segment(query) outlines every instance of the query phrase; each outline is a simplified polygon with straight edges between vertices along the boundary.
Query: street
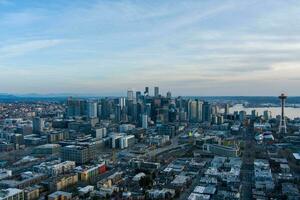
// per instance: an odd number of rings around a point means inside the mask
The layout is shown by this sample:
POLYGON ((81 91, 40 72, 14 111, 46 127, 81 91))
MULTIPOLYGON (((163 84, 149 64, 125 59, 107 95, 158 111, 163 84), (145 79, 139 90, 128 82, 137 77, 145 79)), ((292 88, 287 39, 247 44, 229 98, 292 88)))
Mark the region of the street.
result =
POLYGON ((253 139, 253 132, 251 128, 246 128, 242 130, 243 132, 243 137, 245 142, 245 146, 242 159, 243 163, 242 162, 241 175, 241 199, 244 200, 248 200, 252 199, 252 189, 254 173, 254 166, 255 150, 254 152, 255 145, 253 139))

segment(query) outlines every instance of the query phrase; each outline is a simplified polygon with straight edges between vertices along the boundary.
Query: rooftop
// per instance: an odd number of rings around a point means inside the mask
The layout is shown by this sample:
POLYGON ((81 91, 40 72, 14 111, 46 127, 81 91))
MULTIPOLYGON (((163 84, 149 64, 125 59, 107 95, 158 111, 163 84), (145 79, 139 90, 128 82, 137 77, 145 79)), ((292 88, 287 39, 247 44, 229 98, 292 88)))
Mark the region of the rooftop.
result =
POLYGON ((1 189, 0 192, 0 200, 4 199, 6 198, 17 194, 22 192, 24 191, 16 188, 9 188, 7 189, 1 189))

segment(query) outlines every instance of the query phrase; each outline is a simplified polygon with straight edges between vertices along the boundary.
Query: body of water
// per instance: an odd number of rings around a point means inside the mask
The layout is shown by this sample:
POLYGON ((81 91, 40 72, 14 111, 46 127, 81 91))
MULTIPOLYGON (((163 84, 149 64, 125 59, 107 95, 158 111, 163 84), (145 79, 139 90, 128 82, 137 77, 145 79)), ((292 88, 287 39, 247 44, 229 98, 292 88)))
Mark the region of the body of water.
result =
MULTIPOLYGON (((253 110, 257 110, 255 111, 258 112, 259 115, 263 115, 263 112, 267 110, 271 112, 272 117, 276 117, 277 115, 281 115, 281 108, 279 107, 245 107, 241 104, 237 104, 232 107, 230 107, 230 113, 232 113, 235 111, 242 111, 242 110, 246 111, 247 114, 251 114, 252 109, 253 110)), ((285 114, 288 118, 293 119, 299 117, 300 117, 300 108, 286 107, 285 110, 285 114)))

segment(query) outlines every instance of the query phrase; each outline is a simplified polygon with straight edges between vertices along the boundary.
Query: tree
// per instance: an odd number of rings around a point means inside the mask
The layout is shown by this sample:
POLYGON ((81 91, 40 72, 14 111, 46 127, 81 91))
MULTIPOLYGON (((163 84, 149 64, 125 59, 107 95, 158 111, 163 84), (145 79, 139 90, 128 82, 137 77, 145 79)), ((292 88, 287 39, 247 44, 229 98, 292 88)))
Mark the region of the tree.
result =
POLYGON ((153 184, 153 180, 151 176, 147 175, 143 177, 142 177, 139 182, 139 185, 144 188, 147 188, 152 186, 153 184))

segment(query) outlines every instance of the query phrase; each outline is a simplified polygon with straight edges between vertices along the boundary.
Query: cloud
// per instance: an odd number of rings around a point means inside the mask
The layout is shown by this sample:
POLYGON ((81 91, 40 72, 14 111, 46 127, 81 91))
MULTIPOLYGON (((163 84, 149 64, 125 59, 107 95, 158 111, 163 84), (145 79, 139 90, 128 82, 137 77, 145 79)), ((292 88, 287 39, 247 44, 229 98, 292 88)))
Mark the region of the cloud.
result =
POLYGON ((12 3, 12 1, 10 0, 0 0, 0 5, 11 5, 12 3))
MULTIPOLYGON (((33 77, 26 80, 32 83, 26 85, 28 91, 33 92, 29 86, 38 82, 43 76, 44 90, 53 89, 55 85, 55 90, 86 91, 94 91, 109 92, 120 91, 122 87, 126 88, 149 84, 157 85, 168 88, 179 88, 177 92, 185 92, 199 89, 202 93, 211 92, 210 87, 217 93, 236 92, 243 92, 246 88, 252 91, 259 87, 264 87, 266 82, 274 81, 275 86, 278 82, 287 78, 293 78, 293 70, 298 72, 300 57, 300 39, 298 35, 300 28, 295 22, 300 16, 297 10, 299 3, 283 0, 279 3, 255 1, 245 2, 234 0, 188 1, 103 1, 77 1, 67 2, 54 1, 47 3, 29 3, 2 12, 0 16, 0 38, 2 46, 0 46, 0 64, 11 67, 11 75, 15 69, 19 77, 23 76, 33 77), (54 79, 55 83, 60 83, 65 86, 59 89, 58 84, 52 83, 54 79), (48 73, 40 68, 49 68, 48 73), (288 19, 292 17, 292 24, 288 19), (224 86, 235 88, 230 89, 224 86)), ((6 79, 9 83, 17 88, 16 82, 6 79)), ((294 89, 293 84, 288 86, 294 89)), ((0 86, 4 82, 2 78, 0 86)))
POLYGON ((45 49, 59 45, 67 41, 63 40, 64 39, 45 39, 43 40, 37 40, 27 41, 20 43, 16 44, 12 44, 5 46, 0 47, 0 57, 4 58, 17 56, 26 54, 40 50, 45 49))
POLYGON ((21 11, 23 12, 18 12, 8 13, 1 16, 0 17, 0 25, 5 26, 13 27, 20 26, 27 26, 36 22, 37 22, 43 18, 43 16, 39 13, 37 14, 36 12, 35 14, 29 11, 21 11))

